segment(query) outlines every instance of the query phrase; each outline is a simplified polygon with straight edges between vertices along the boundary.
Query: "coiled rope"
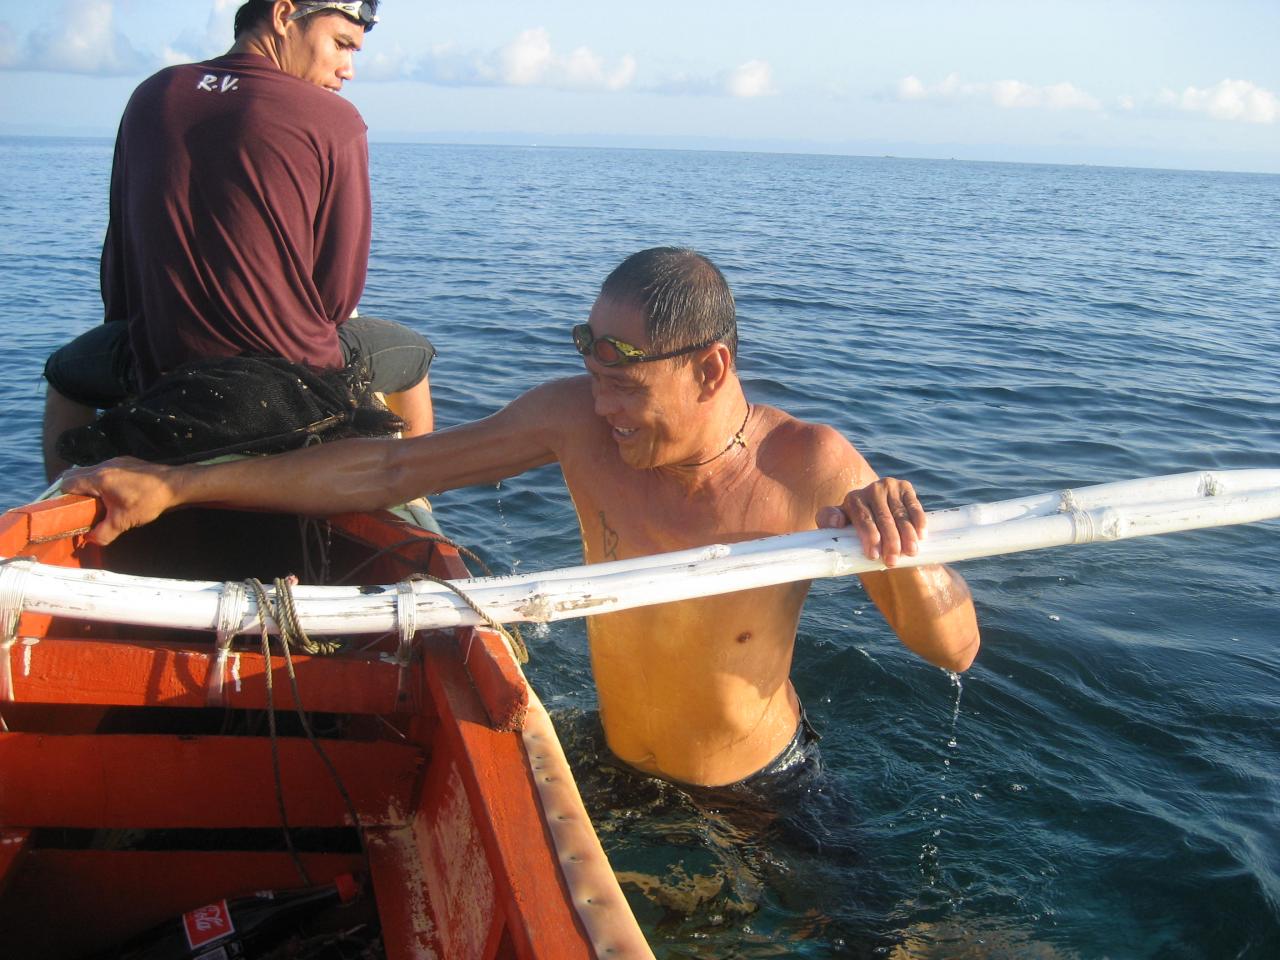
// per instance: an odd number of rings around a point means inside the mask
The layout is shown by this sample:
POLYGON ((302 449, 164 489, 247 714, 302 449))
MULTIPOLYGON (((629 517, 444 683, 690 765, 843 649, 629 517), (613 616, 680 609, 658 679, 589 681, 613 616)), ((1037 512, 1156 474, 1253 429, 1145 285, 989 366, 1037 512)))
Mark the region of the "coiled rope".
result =
MULTIPOLYGON (((292 588, 297 582, 296 577, 274 579, 274 604, 262 582, 254 577, 244 582, 256 600, 260 627, 268 724, 277 804, 285 846, 305 886, 313 885, 310 876, 294 844, 284 796, 275 713, 273 674, 268 613, 275 622, 298 717, 305 734, 339 791, 358 836, 363 857, 368 865, 368 850, 358 814, 338 771, 316 737, 303 707, 290 649, 296 647, 311 656, 328 656, 338 652, 345 646, 340 640, 316 641, 309 637, 299 620, 292 588)), ((429 574, 418 573, 405 580, 400 602, 412 610, 413 593, 412 580, 427 580, 441 584, 455 593, 483 620, 498 632, 520 663, 528 663, 527 648, 517 630, 514 636, 454 584, 429 574)), ((412 616, 406 611, 401 618, 402 630, 400 653, 402 671, 406 667, 410 651, 409 642, 416 631, 412 616)), ((469 646, 463 661, 469 657, 469 646)), ((405 691, 402 677, 402 697, 405 691)))
POLYGON ((338 771, 319 742, 304 709, 290 651, 293 645, 312 655, 331 655, 341 649, 342 643, 335 641, 317 643, 309 638, 298 621, 291 588, 297 579, 276 578, 274 582, 276 602, 273 606, 261 581, 254 577, 244 582, 257 600, 263 658, 268 720, 277 803, 286 847, 305 885, 311 887, 312 881, 294 845, 284 797, 275 718, 273 673, 267 615, 270 609, 278 628, 281 647, 299 721, 305 734, 336 786, 351 818, 368 870, 368 853, 358 814, 338 771))
MULTIPOLYGON (((409 576, 408 581, 427 581, 442 585, 453 592, 488 625, 502 637, 513 657, 521 664, 529 663, 528 648, 518 627, 513 625, 509 630, 485 611, 460 588, 451 582, 426 573, 416 573, 409 576)), ((493 576, 492 570, 482 558, 473 551, 445 536, 433 533, 426 536, 416 536, 393 543, 380 549, 347 572, 337 583, 348 583, 360 572, 386 554, 412 545, 424 543, 438 543, 447 545, 455 550, 462 556, 478 565, 486 576, 493 576)), ((469 646, 463 661, 469 658, 469 646)))
MULTIPOLYGON (((511 654, 521 665, 529 662, 528 649, 518 628, 508 629, 484 610, 464 591, 452 582, 427 573, 417 573, 409 576, 408 581, 427 581, 441 585, 455 593, 470 609, 503 638, 511 654)), ((469 658, 469 648, 464 658, 464 663, 469 658)))

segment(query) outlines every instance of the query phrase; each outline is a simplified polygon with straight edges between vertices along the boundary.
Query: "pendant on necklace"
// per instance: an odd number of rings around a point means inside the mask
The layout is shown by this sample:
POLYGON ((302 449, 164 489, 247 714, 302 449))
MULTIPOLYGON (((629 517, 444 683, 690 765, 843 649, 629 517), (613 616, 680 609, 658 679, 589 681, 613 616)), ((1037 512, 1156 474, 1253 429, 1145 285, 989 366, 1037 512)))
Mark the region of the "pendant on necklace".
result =
POLYGON ((728 443, 720 452, 705 460, 687 465, 693 467, 699 467, 707 465, 721 458, 736 446, 746 449, 747 445, 745 432, 752 410, 752 405, 748 403, 746 414, 740 428, 732 437, 728 443))

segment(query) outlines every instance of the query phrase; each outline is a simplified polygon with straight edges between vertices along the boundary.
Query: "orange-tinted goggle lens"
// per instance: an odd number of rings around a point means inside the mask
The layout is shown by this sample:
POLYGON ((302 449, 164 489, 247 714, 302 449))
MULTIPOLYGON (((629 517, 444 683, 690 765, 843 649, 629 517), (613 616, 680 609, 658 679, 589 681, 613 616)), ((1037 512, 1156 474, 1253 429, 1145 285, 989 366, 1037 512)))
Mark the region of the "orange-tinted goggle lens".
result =
POLYGON ((582 356, 590 356, 603 366, 614 366, 630 362, 637 362, 646 359, 644 351, 609 336, 595 337, 588 324, 576 324, 572 330, 575 347, 582 356))

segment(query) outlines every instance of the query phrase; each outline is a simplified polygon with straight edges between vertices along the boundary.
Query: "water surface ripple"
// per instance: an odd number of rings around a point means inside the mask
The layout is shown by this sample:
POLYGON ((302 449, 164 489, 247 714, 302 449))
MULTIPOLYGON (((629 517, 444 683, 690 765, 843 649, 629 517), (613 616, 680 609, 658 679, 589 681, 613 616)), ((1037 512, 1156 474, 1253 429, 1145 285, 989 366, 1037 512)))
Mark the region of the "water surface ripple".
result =
MULTIPOLYGON (((660 242, 692 245, 714 257, 734 285, 741 313, 741 371, 751 397, 839 427, 882 472, 910 477, 936 507, 1194 468, 1280 467, 1280 177, 1123 169, 684 152, 374 145, 375 242, 364 310, 420 326, 441 349, 432 379, 442 424, 479 418, 540 380, 577 371, 567 328, 585 317, 600 279, 626 254, 660 242)), ((532 677, 555 714, 616 867, 660 957, 829 957, 1259 958, 1280 956, 1280 524, 1275 523, 970 562, 962 567, 976 597, 986 639, 976 666, 959 680, 925 665, 901 649, 856 583, 817 583, 797 640, 794 682, 820 730, 834 785, 798 824, 758 830, 691 808, 677 791, 622 789, 599 758, 584 634, 576 623, 535 631, 532 677)), ((112 145, 104 141, 7 139, 0 152, 14 188, 0 194, 0 289, 11 345, 0 357, 4 503, 22 502, 40 489, 37 441, 44 355, 100 316, 96 282, 112 145)), ((552 467, 497 486, 442 495, 436 503, 451 530, 499 565, 526 571, 578 560, 573 510, 552 467)))

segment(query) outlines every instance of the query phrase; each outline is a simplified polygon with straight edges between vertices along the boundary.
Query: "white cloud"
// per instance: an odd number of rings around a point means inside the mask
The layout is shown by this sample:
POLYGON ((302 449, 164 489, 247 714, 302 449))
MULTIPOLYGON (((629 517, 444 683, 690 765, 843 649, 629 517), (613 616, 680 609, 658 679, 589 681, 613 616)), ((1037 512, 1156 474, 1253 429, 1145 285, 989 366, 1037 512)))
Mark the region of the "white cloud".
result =
MULTIPOLYGON (((517 86, 583 91, 619 91, 633 85, 637 70, 636 59, 628 54, 611 63, 585 45, 564 53, 556 50, 546 28, 529 28, 503 47, 481 52, 465 52, 452 45, 437 45, 424 54, 410 54, 397 43, 388 48, 384 42, 370 46, 355 62, 358 80, 414 80, 450 86, 517 86)), ((223 53, 232 45, 232 18, 242 0, 212 0, 205 28, 182 32, 157 55, 138 51, 115 26, 112 0, 65 0, 46 26, 21 39, 7 23, 0 22, 0 69, 53 71, 103 75, 144 75, 164 65, 203 60, 223 53)))
POLYGON ((389 47, 385 43, 374 48, 367 44, 355 61, 355 82, 368 81, 396 81, 413 79, 418 68, 416 59, 401 47, 399 41, 393 41, 389 47))
POLYGON ((17 35, 13 28, 6 22, 0 22, 0 69, 12 69, 19 59, 19 44, 17 35))
POLYGON ((965 83, 957 73, 951 73, 937 84, 928 85, 912 74, 903 78, 897 86, 897 99, 904 101, 933 101, 937 102, 986 101, 1005 109, 1101 110, 1101 103, 1085 91, 1068 82, 1043 85, 1035 85, 1013 79, 984 83, 965 83))
POLYGON ((32 31, 23 42, 17 41, 9 27, 0 39, 0 68, 99 75, 134 75, 144 73, 158 65, 155 58, 137 51, 123 34, 115 29, 112 3, 107 0, 67 0, 47 18, 50 25, 32 31))
POLYGON ((909 75, 900 81, 898 87, 898 99, 905 101, 920 100, 927 99, 929 94, 928 90, 920 79, 913 75, 909 75))
POLYGON ((683 73, 674 74, 659 82, 645 88, 649 92, 677 96, 729 96, 739 98, 752 98, 775 95, 777 91, 773 83, 772 66, 765 60, 751 60, 735 68, 712 75, 694 75, 683 73))
POLYGON ((525 31, 498 53, 502 80, 510 86, 536 86, 552 66, 555 56, 551 45, 549 33, 543 28, 534 28, 525 31))
POLYGON ((526 30, 501 48, 485 52, 465 52, 450 44, 435 46, 425 56, 416 59, 407 74, 414 79, 447 86, 497 86, 536 87, 580 91, 617 91, 630 87, 636 75, 637 63, 632 55, 624 55, 611 65, 602 57, 587 47, 578 47, 566 54, 556 52, 547 29, 538 27, 526 30))
MULTIPOLYGON (((396 70, 399 77, 444 86, 488 86, 497 84, 496 72, 477 54, 465 51, 450 43, 432 45, 424 55, 402 54, 397 43, 395 52, 396 70)), ((358 64, 358 72, 362 65, 366 71, 359 76, 371 79, 389 79, 381 69, 375 74, 370 71, 368 63, 358 64)))
POLYGON ((609 67, 601 57, 586 47, 577 47, 567 55, 556 54, 547 29, 539 27, 526 30, 498 52, 499 77, 504 84, 512 86, 531 86, 578 90, 601 90, 616 91, 629 86, 635 77, 636 61, 629 55, 623 56, 615 66, 609 67))
POLYGON ((766 60, 751 60, 730 71, 725 78, 724 90, 732 96, 740 98, 753 98, 773 94, 772 67, 766 60))
POLYGON ((1185 111, 1204 113, 1216 119, 1263 124, 1271 124, 1280 119, 1280 97, 1268 90, 1247 81, 1227 78, 1208 88, 1186 87, 1180 94, 1167 90, 1163 91, 1159 99, 1161 103, 1172 105, 1185 111))
POLYGON ((203 30, 185 30, 171 45, 167 45, 161 57, 167 65, 205 60, 225 53, 233 43, 233 31, 234 13, 243 0, 214 0, 203 30))
POLYGON ((161 54, 161 61, 166 66, 171 66, 179 64, 191 62, 197 59, 201 59, 188 54, 185 50, 166 45, 161 54))

